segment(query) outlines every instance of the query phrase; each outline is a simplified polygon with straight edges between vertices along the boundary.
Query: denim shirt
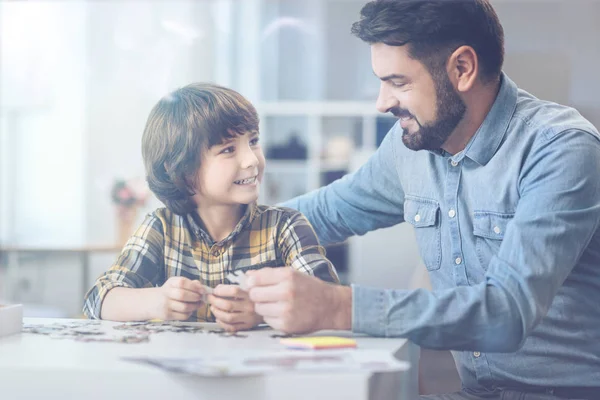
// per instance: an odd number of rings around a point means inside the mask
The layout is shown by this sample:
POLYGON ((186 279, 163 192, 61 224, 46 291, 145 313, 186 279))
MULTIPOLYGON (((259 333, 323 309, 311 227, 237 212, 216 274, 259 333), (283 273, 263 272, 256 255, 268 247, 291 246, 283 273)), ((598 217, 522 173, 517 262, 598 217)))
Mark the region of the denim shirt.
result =
MULTIPOLYGON (((485 120, 462 152, 453 156, 443 151, 411 151, 401 141, 402 130, 397 123, 387 135, 377 152, 357 171, 325 187, 283 204, 306 214, 324 244, 339 242, 350 236, 405 222, 414 226, 420 254, 429 272, 433 290, 385 290, 352 285, 352 327, 354 331, 377 336, 406 337, 422 347, 452 350, 464 387, 496 387, 520 385, 553 386, 600 386, 600 136, 597 130, 574 109, 540 100, 520 89, 503 73, 499 94, 485 120)), ((398 260, 389 260, 390 269, 398 266, 398 260)))

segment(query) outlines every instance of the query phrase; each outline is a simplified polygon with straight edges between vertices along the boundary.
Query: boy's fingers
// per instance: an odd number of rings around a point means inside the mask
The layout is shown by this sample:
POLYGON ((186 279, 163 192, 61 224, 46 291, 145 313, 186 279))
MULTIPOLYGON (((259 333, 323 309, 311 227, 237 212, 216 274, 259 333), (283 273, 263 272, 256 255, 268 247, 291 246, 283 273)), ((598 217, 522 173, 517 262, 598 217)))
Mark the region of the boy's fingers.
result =
POLYGON ((201 302, 186 302, 172 301, 169 305, 169 309, 174 312, 183 313, 188 313, 196 311, 202 304, 201 302))
POLYGON ((191 280, 187 279, 185 282, 185 286, 183 288, 190 291, 202 294, 206 291, 205 290, 202 284, 199 280, 191 280))
POLYGON ((180 288, 184 288, 186 285, 190 280, 184 277, 180 276, 175 276, 168 279, 167 282, 169 286, 174 287, 180 288))
POLYGON ((194 292, 203 293, 204 291, 201 283, 197 280, 191 280, 187 278, 177 276, 179 277, 172 277, 167 281, 171 287, 188 290, 194 292))
POLYGON ((227 312, 232 312, 241 311, 236 309, 236 304, 237 305, 235 301, 226 299, 212 295, 208 295, 208 301, 212 306, 216 307, 221 310, 227 312))
POLYGON ((174 300, 181 302, 185 302, 192 303, 201 302, 203 298, 203 295, 197 292, 179 288, 173 289, 170 293, 169 297, 174 300))
POLYGON ((215 287, 213 291, 213 295, 221 297, 242 298, 247 298, 247 294, 237 285, 229 285, 221 284, 215 287))
POLYGON ((235 332, 239 330, 243 329, 244 325, 242 323, 234 324, 230 324, 223 321, 219 319, 215 319, 215 320, 220 327, 229 332, 235 332))
POLYGON ((234 324, 243 322, 244 316, 242 313, 237 313, 227 312, 220 309, 214 306, 211 306, 211 312, 214 314, 215 318, 229 324, 234 324))
POLYGON ((181 313, 172 311, 168 317, 167 321, 168 320, 176 320, 183 321, 188 319, 191 315, 191 313, 181 313))
POLYGON ((276 268, 266 267, 259 270, 253 270, 246 272, 245 284, 249 288, 260 286, 274 285, 291 278, 294 272, 293 268, 285 267, 276 268))

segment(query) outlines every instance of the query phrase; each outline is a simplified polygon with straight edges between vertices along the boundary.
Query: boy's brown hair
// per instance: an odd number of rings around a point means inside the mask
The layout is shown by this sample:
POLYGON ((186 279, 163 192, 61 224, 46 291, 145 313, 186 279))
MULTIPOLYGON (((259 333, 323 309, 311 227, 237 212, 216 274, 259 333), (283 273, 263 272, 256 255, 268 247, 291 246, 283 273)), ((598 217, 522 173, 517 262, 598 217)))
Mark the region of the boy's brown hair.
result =
POLYGON ((196 175, 201 162, 201 152, 239 134, 258 130, 258 114, 250 102, 234 90, 213 84, 201 83, 193 83, 177 90, 164 97, 153 107, 147 120, 142 139, 142 152, 149 188, 168 209, 179 215, 184 215, 196 210, 197 206, 192 198, 196 191, 196 175))

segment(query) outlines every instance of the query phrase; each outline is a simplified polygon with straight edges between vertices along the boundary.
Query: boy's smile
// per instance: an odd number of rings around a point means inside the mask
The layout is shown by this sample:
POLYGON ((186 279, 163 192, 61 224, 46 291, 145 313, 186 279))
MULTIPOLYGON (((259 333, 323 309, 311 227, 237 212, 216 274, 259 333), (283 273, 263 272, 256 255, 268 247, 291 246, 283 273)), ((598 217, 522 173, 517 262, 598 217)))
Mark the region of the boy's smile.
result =
POLYGON ((235 184, 243 186, 256 186, 258 182, 257 179, 258 175, 254 175, 254 176, 247 178, 239 180, 234 181, 235 184))
POLYGON ((254 202, 258 199, 260 182, 261 182, 265 164, 265 159, 259 141, 259 135, 257 131, 241 133, 234 136, 222 143, 203 151, 197 176, 196 186, 197 192, 194 198, 199 208, 207 206, 231 206, 236 207, 254 202))

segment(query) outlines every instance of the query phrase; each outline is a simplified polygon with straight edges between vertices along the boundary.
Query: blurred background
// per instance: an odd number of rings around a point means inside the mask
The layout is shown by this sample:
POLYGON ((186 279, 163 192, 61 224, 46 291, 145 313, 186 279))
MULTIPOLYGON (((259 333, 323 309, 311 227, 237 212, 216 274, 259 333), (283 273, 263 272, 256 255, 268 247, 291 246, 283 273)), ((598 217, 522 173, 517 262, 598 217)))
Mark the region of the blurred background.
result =
MULTIPOLYGON (((167 92, 194 81, 209 81, 234 88, 254 103, 260 115, 263 148, 268 160, 261 202, 272 204, 320 187, 359 167, 375 150, 395 120, 375 112, 375 101, 379 83, 371 71, 368 45, 350 35, 350 28, 366 0, 200 0, 178 1, 118 0, 106 1, 0 1, 0 302, 24 303, 26 316, 79 317, 83 296, 96 277, 114 262, 123 240, 148 212, 162 205, 145 189, 140 146, 142 131, 150 108, 167 92)), ((506 34, 506 71, 517 84, 541 98, 573 106, 600 127, 600 80, 597 75, 600 60, 600 1, 493 0, 506 34)), ((400 226, 371 233, 327 249, 344 281, 391 288, 427 286, 410 226, 400 226)))

